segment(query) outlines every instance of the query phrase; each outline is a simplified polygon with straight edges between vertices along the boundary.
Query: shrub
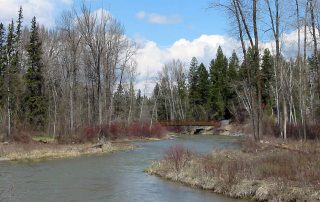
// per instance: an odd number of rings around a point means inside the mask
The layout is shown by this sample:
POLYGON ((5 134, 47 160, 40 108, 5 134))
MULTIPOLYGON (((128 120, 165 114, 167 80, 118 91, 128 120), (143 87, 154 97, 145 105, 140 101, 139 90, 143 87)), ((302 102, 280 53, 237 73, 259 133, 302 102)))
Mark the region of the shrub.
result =
POLYGON ((252 153, 257 152, 257 151, 259 148, 259 146, 257 142, 251 137, 246 136, 244 137, 240 140, 240 145, 243 152, 252 153))
MULTIPOLYGON (((278 138, 282 137, 281 136, 281 129, 272 118, 264 118, 262 125, 262 130, 264 135, 267 136, 272 136, 278 138)), ((303 139, 304 137, 303 131, 304 131, 303 125, 301 123, 295 124, 291 123, 288 123, 286 127, 287 129, 287 138, 296 140, 303 139)), ((307 139, 311 140, 320 139, 320 123, 310 123, 306 125, 306 133, 307 139)))
POLYGON ((173 166, 174 170, 177 172, 181 170, 185 165, 188 160, 191 156, 191 154, 190 150, 181 145, 174 145, 176 146, 171 146, 165 153, 164 160, 173 166))
POLYGON ((124 138, 143 138, 141 137, 150 138, 155 137, 157 138, 161 138, 166 132, 166 128, 165 128, 158 123, 154 123, 151 127, 150 123, 139 122, 135 122, 128 125, 125 123, 115 122, 110 125, 106 124, 98 127, 96 127, 101 129, 99 135, 113 140, 124 138))
POLYGON ((114 122, 110 124, 104 124, 100 125, 81 128, 76 130, 74 134, 81 134, 79 135, 59 135, 58 138, 59 142, 63 143, 78 142, 82 143, 85 142, 95 142, 99 140, 99 139, 103 137, 109 140, 116 140, 126 138, 160 138, 164 136, 167 132, 166 128, 162 126, 158 123, 154 123, 151 127, 150 123, 140 122, 136 122, 129 124, 121 122, 114 122))
POLYGON ((19 143, 23 143, 26 144, 30 143, 32 138, 31 137, 29 133, 25 132, 14 132, 12 136, 14 141, 19 143))
POLYGON ((82 142, 94 142, 98 140, 99 128, 93 127, 87 127, 83 129, 83 137, 81 139, 82 142))

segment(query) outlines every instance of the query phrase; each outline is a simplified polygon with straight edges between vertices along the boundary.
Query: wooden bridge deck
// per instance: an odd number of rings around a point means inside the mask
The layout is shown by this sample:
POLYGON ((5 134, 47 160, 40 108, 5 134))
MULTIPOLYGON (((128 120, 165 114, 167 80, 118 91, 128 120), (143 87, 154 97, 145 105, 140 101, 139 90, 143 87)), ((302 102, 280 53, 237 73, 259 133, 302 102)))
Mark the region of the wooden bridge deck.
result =
POLYGON ((220 123, 216 121, 160 121, 159 123, 164 126, 208 126, 219 127, 220 125, 220 123))

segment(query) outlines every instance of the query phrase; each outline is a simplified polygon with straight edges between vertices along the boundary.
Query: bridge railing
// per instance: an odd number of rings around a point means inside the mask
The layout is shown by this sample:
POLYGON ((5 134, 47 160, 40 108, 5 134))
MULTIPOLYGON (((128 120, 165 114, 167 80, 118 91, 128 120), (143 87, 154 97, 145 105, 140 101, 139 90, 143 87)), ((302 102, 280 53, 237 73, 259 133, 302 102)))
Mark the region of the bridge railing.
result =
POLYGON ((185 121, 182 120, 178 121, 160 121, 159 123, 164 126, 209 126, 218 127, 220 126, 220 122, 216 121, 185 121))

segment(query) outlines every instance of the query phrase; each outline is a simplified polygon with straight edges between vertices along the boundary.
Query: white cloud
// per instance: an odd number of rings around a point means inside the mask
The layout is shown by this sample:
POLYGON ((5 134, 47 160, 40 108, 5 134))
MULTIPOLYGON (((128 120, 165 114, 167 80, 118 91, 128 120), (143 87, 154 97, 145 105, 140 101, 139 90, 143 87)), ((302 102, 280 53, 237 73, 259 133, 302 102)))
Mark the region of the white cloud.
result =
POLYGON ((170 46, 165 48, 161 48, 153 41, 143 41, 139 39, 139 44, 141 48, 137 51, 136 60, 138 63, 137 71, 139 74, 137 88, 144 90, 147 95, 151 95, 155 82, 154 78, 158 75, 164 65, 174 59, 179 59, 185 64, 187 69, 192 57, 197 57, 199 62, 204 62, 207 66, 211 60, 215 58, 218 47, 221 46, 224 52, 228 57, 232 54, 233 50, 240 50, 240 43, 236 40, 230 37, 223 36, 219 35, 203 35, 198 38, 193 40, 182 39, 178 40, 170 46), (148 83, 146 86, 146 82, 148 83))
POLYGON ((189 63, 193 56, 198 58, 199 62, 203 62, 207 65, 216 55, 216 51, 220 45, 227 56, 231 56, 233 50, 240 50, 240 43, 236 40, 230 37, 223 36, 219 35, 203 35, 198 38, 193 40, 181 39, 172 44, 170 47, 164 48, 160 48, 155 42, 151 41, 146 41, 140 46, 143 47, 139 49, 136 58, 138 62, 138 72, 143 76, 149 75, 151 77, 155 75, 160 71, 164 64, 174 59, 178 59, 187 64, 189 63))
POLYGON ((1 15, 0 17, 0 21, 7 24, 12 20, 16 21, 18 14, 19 7, 22 6, 23 8, 24 22, 29 23, 34 15, 36 16, 39 23, 50 27, 54 26, 55 22, 55 13, 58 5, 71 5, 73 2, 73 0, 58 0, 54 1, 50 0, 0 0, 0 11, 1 15))
MULTIPOLYGON (((202 35, 194 40, 180 39, 178 40, 168 47, 162 48, 153 41, 144 41, 139 39, 140 48, 137 53, 136 58, 138 65, 137 70, 140 75, 139 80, 140 82, 138 86, 141 88, 145 85, 145 79, 147 78, 151 80, 160 72, 163 66, 174 59, 178 59, 185 63, 187 69, 192 58, 193 57, 197 57, 198 61, 203 63, 207 66, 216 55, 218 47, 221 46, 224 53, 229 58, 234 50, 236 52, 241 60, 243 56, 240 41, 232 37, 220 35, 202 35)), ((288 58, 297 56, 297 44, 298 34, 297 30, 292 32, 283 34, 281 38, 282 43, 281 44, 282 54, 288 58)), ((260 42, 261 55, 266 47, 272 52, 275 53, 275 43, 272 39, 268 41, 260 42)), ((312 53, 311 47, 312 37, 309 33, 308 40, 308 54, 312 53)), ((148 88, 148 94, 150 94, 155 82, 149 81, 151 84, 148 88)), ((303 30, 301 30, 301 48, 303 48, 303 30)))
POLYGON ((143 11, 141 11, 136 14, 136 16, 137 18, 143 20, 141 19, 146 19, 149 23, 156 24, 178 24, 182 22, 183 21, 181 16, 177 15, 170 15, 168 16, 162 15, 155 13, 147 13, 143 11))

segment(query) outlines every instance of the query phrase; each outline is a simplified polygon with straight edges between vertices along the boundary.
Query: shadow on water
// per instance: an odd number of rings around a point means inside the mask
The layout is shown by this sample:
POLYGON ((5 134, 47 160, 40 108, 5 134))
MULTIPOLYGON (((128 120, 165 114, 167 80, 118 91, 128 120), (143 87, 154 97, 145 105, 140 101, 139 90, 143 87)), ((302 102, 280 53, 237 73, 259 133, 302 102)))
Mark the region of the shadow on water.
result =
POLYGON ((194 137, 185 137, 174 140, 168 140, 153 142, 139 142, 133 143, 140 147, 134 151, 114 153, 110 155, 100 156, 83 157, 74 159, 49 161, 34 163, 0 163, 0 193, 5 192, 10 184, 14 185, 13 190, 14 193, 7 197, 7 201, 112 201, 127 202, 140 201, 157 202, 172 201, 177 202, 181 201, 204 202, 228 202, 241 201, 217 195, 209 191, 204 191, 190 188, 177 183, 173 183, 154 176, 148 175, 142 171, 153 161, 161 158, 165 150, 172 145, 181 144, 199 153, 206 153, 213 149, 226 148, 233 148, 237 147, 237 138, 232 137, 210 136, 198 136, 194 137))

